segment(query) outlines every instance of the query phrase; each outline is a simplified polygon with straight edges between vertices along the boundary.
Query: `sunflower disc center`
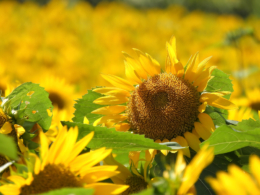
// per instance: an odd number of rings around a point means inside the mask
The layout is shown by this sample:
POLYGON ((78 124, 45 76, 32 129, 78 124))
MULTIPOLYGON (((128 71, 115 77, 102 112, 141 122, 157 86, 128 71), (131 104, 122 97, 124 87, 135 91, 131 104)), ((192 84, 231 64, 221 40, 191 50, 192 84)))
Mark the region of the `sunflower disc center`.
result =
POLYGON ((46 192, 57 189, 59 189, 67 187, 69 188, 74 187, 83 187, 83 185, 75 175, 69 169, 65 167, 61 164, 59 165, 50 164, 46 165, 43 171, 42 171, 37 175, 35 175, 33 180, 31 184, 29 185, 23 186, 21 189, 21 195, 38 194, 46 192))
POLYGON ((129 99, 128 108, 129 122, 134 132, 139 134, 143 134, 147 137, 155 140, 160 139, 160 140, 167 139, 169 140, 183 134, 187 131, 191 131, 199 113, 198 108, 200 104, 199 97, 200 99, 200 94, 192 84, 182 78, 180 78, 170 73, 163 73, 149 78, 137 87, 129 99))
POLYGON ((136 176, 132 176, 128 178, 127 178, 125 182, 129 186, 128 190, 123 193, 123 195, 129 195, 135 193, 137 193, 141 191, 146 189, 147 187, 147 182, 145 182, 143 178, 136 176))

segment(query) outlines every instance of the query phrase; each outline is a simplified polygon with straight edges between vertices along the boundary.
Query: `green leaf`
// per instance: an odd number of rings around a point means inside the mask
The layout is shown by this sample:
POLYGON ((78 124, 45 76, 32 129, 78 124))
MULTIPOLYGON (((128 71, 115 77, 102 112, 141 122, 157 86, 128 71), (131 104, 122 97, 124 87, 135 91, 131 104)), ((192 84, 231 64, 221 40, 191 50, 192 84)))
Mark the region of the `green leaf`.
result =
POLYGON ((153 191, 155 190, 151 189, 147 189, 142 191, 141 192, 132 194, 133 195, 153 195, 154 194, 153 191))
MULTIPOLYGON (((208 83, 206 89, 206 91, 211 92, 222 91, 226 91, 233 92, 233 86, 231 80, 229 79, 229 75, 228 75, 220 70, 219 69, 215 69, 212 73, 212 76, 214 76, 208 83)), ((230 98, 230 94, 225 96, 224 97, 228 99, 230 98)))
POLYGON ((104 107, 104 105, 102 105, 94 104, 93 101, 98 98, 104 96, 100 94, 92 91, 93 90, 88 90, 88 93, 83 96, 82 99, 79 99, 75 101, 78 102, 74 105, 75 109, 76 109, 74 113, 74 117, 72 120, 75 122, 79 122, 83 123, 85 116, 89 120, 89 124, 93 124, 94 121, 103 116, 104 115, 95 114, 91 114, 91 112, 101 107, 104 107))
POLYGON ((233 127, 237 130, 242 131, 249 131, 253 130, 257 128, 260 128, 260 121, 256 121, 250 118, 251 119, 245 120, 243 120, 240 122, 235 126, 233 127))
POLYGON ((77 188, 63 188, 61 189, 55 190, 48 192, 40 194, 42 195, 90 195, 94 194, 94 190, 93 189, 77 188))
POLYGON ((214 147, 214 150, 215 154, 221 154, 229 152, 248 146, 259 148, 260 148, 260 128, 250 129, 252 130, 237 131, 236 129, 232 129, 230 126, 224 125, 215 130, 215 131, 210 137, 210 138, 202 143, 201 146, 207 143, 208 144, 214 147))
POLYGON ((207 106, 206 111, 205 109, 205 113, 209 114, 209 115, 212 119, 215 125, 219 126, 224 125, 226 124, 226 120, 225 119, 227 118, 228 112, 225 110, 217 108, 211 106, 207 106))
POLYGON ((17 147, 13 139, 13 138, 3 134, 0 134, 0 154, 8 157, 12 159, 17 159, 17 147))
MULTIPOLYGON (((156 143, 151 139, 143 137, 145 135, 133 134, 129 132, 119 132, 114 129, 115 128, 97 127, 99 126, 93 127, 95 126, 85 124, 72 122, 62 122, 63 125, 67 125, 69 127, 73 127, 78 126, 79 130, 78 140, 82 138, 88 134, 93 131, 95 132, 93 138, 90 142, 87 147, 91 148, 92 149, 97 149, 103 147, 114 149, 113 150, 114 153, 126 153, 130 151, 138 151, 150 149, 164 150, 168 150, 172 149, 168 147, 167 146, 156 143)), ((175 149, 178 149, 183 148, 177 143, 173 142, 171 142, 176 144, 175 149)))
MULTIPOLYGON (((11 94, 6 97, 7 101, 4 104, 4 109, 7 113, 7 114, 15 119, 17 124, 23 125, 25 122, 30 122, 26 124, 33 124, 37 122, 44 130, 48 130, 51 124, 52 116, 49 116, 47 109, 52 112, 53 107, 51 102, 49 98, 49 94, 45 91, 43 87, 41 87, 37 84, 29 82, 21 85, 14 89, 11 94)), ((25 127, 25 128, 29 127, 30 128, 33 126, 31 125, 25 127)))

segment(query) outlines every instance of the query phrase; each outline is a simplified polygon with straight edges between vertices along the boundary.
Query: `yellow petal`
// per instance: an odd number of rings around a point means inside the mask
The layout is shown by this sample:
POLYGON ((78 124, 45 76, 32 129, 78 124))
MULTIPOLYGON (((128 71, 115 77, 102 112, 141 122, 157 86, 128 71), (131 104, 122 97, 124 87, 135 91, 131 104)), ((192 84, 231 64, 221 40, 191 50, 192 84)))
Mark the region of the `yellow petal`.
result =
POLYGON ((89 184, 104 180, 114 176, 118 174, 119 172, 114 170, 118 169, 117 168, 117 166, 95 166, 97 167, 92 167, 92 168, 86 171, 86 173, 81 172, 81 180, 89 184))
POLYGON ((188 144, 193 150, 198 151, 199 151, 200 147, 200 143, 201 143, 197 137, 197 136, 189 132, 185 132, 184 135, 185 139, 187 140, 188 144))
POLYGON ((117 175, 111 178, 113 182, 114 181, 121 182, 117 184, 124 184, 127 178, 131 176, 132 176, 131 172, 123 165, 115 160, 112 155, 113 154, 111 154, 107 156, 103 161, 105 165, 116 165, 118 166, 117 171, 121 172, 117 175))
POLYGON ((89 121, 87 117, 85 116, 84 115, 83 124, 89 124, 89 121))
POLYGON ((102 77, 114 86, 119 88, 124 89, 128 91, 136 90, 135 89, 133 85, 131 85, 131 83, 119 77, 112 75, 107 75, 101 74, 102 77))
POLYGON ((207 86, 208 82, 213 78, 215 77, 213 76, 208 76, 210 77, 206 78, 199 83, 201 84, 198 84, 197 92, 198 91, 199 92, 203 92, 207 86))
POLYGON ((217 175, 218 180, 220 181, 223 187, 224 187, 228 194, 232 194, 247 195, 247 194, 244 188, 235 181, 231 176, 226 173, 222 171, 220 172, 218 172, 217 175))
POLYGON ((120 194, 126 190, 129 186, 125 185, 119 185, 107 183, 95 183, 91 184, 88 184, 83 187, 88 188, 90 188, 95 190, 95 195, 101 195, 108 194, 113 195, 120 194))
POLYGON ((206 65, 211 58, 213 57, 211 56, 207 58, 200 62, 197 69, 196 74, 199 75, 200 75, 203 70, 206 66, 206 65))
POLYGON ((212 93, 205 93, 201 95, 200 100, 201 102, 205 102, 205 101, 209 104, 207 105, 211 105, 211 106, 223 109, 237 109, 237 106, 230 101, 222 97, 212 93))
POLYGON ((151 57, 150 55, 146 54, 145 54, 139 50, 138 49, 134 49, 135 53, 136 52, 138 56, 138 58, 144 70, 151 76, 153 76, 160 73, 161 69, 161 68, 158 62, 151 57))
POLYGON ((129 164, 134 166, 134 167, 138 168, 139 157, 140 155, 140 151, 132 151, 130 152, 129 153, 129 164))
POLYGON ((108 116, 103 116, 98 124, 106 123, 107 122, 118 123, 123 121, 127 119, 129 117, 122 115, 106 115, 108 116))
POLYGON ((193 82, 194 78, 195 77, 198 64, 198 53, 199 55, 198 51, 192 58, 191 60, 190 60, 185 73, 185 80, 188 80, 189 82, 193 82))
POLYGON ((40 153, 41 159, 47 158, 45 157, 47 156, 49 149, 48 138, 46 136, 43 132, 44 131, 40 131, 40 145, 41 143, 40 149, 40 153))
POLYGON ((202 139, 207 140, 211 135, 210 131, 205 128, 201 123, 197 122, 194 123, 194 124, 196 132, 197 132, 202 139))
POLYGON ((116 125, 115 126, 116 131, 120 131, 125 132, 129 130, 130 129, 130 125, 127 123, 120 123, 116 125))
POLYGON ((207 102, 202 102, 202 103, 199 107, 198 111, 201 113, 203 113, 205 111, 207 104, 207 102))
POLYGON ((260 183, 260 175, 259 173, 260 161, 259 157, 255 155, 251 155, 249 159, 249 167, 252 174, 256 180, 259 185, 260 183))
POLYGON ((135 85, 137 84, 141 84, 142 82, 138 75, 132 66, 125 61, 125 72, 126 76, 131 83, 131 84, 135 85))
POLYGON ((236 180, 239 185, 243 186, 244 189, 250 194, 260 194, 260 190, 258 188, 255 184, 255 182, 249 174, 241 169, 235 165, 230 165, 228 168, 228 172, 230 173, 234 180, 236 180))
POLYGON ((198 116, 199 119, 203 126, 208 130, 212 132, 216 131, 215 130, 215 126, 214 123, 212 119, 208 114, 204 113, 200 113, 198 116))
POLYGON ((70 156, 77 139, 78 135, 78 127, 76 126, 75 128, 71 128, 69 129, 65 139, 62 145, 62 147, 57 154, 55 160, 52 162, 54 163, 58 165, 58 164, 62 164, 66 163, 66 161, 70 156))
POLYGON ((116 106, 108 106, 99 108, 91 112, 91 113, 96 114, 109 115, 118 114, 122 112, 126 109, 126 106, 118 105, 114 105, 116 106))
MULTIPOLYGON (((186 139, 181 136, 177 136, 177 137, 171 140, 172 141, 174 141, 180 144, 181 146, 186 147, 188 146, 188 144, 186 140, 186 139)), ((184 148, 186 149, 180 149, 182 150, 184 155, 190 158, 190 152, 189 148, 184 148)))
POLYGON ((216 66, 212 66, 208 68, 201 72, 195 80, 193 84, 195 86, 200 86, 200 85, 205 79, 209 79, 213 70, 217 68, 216 66))
POLYGON ((181 176, 181 175, 186 167, 186 163, 183 157, 183 154, 181 150, 180 150, 177 155, 177 159, 175 165, 175 173, 177 176, 181 176))
POLYGON ((94 131, 92 131, 92 132, 85 136, 75 144, 71 153, 68 158, 68 160, 67 158, 64 164, 66 165, 70 165, 68 164, 75 159, 79 154, 88 144, 90 142, 94 135, 94 131))
POLYGON ((6 121, 0 130, 0 133, 3 134, 8 134, 12 132, 12 127, 11 123, 7 122, 6 121))
POLYGON ((192 134, 196 135, 198 138, 201 138, 199 134, 196 132, 195 128, 192 129, 192 134))
POLYGON ((123 52, 123 54, 127 63, 131 65, 134 69, 136 74, 141 78, 143 79, 147 79, 147 74, 146 72, 140 63, 134 59, 129 55, 127 53, 123 52))
POLYGON ((182 65, 177 58, 176 49, 176 40, 174 36, 170 41, 170 45, 169 43, 166 43, 167 51, 166 65, 166 72, 170 73, 170 72, 175 75, 179 77, 182 77, 184 73, 184 70, 182 65))
POLYGON ((126 97, 130 97, 131 95, 128 91, 123 89, 111 87, 102 87, 104 88, 99 88, 93 89, 94 92, 103 94, 104 95, 108 95, 115 96, 124 97, 122 96, 126 97))
POLYGON ((101 105, 111 105, 120 104, 124 103, 128 101, 128 98, 124 97, 112 96, 104 96, 106 97, 101 97, 93 101, 93 103, 101 105))

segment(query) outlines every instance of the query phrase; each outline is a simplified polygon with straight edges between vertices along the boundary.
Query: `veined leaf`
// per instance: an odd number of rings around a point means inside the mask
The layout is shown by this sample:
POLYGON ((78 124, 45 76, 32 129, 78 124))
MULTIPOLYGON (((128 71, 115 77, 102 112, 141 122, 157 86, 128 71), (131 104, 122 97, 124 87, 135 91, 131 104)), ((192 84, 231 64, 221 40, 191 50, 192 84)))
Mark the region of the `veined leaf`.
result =
POLYGON ((103 105, 94 104, 93 101, 100 97, 104 96, 103 95, 92 91, 93 90, 88 90, 88 93, 83 96, 82 99, 76 100, 77 103, 74 105, 75 109, 76 109, 74 113, 74 117, 72 120, 75 122, 79 122, 83 123, 85 116, 89 120, 89 124, 93 124, 94 121, 103 116, 103 115, 96 114, 92 114, 91 112, 99 108, 105 106, 103 105))
POLYGON ((244 129, 243 131, 239 131, 235 129, 232 129, 230 126, 224 125, 215 130, 215 131, 210 137, 210 138, 202 143, 201 146, 207 143, 211 146, 215 148, 214 149, 215 154, 223 154, 229 152, 248 146, 259 148, 260 148, 260 127, 258 128, 248 130, 244 129))
POLYGON ((90 195, 94 194, 94 190, 93 189, 77 188, 63 188, 61 189, 55 190, 48 192, 40 194, 42 195, 90 195))
POLYGON ((0 154, 8 157, 12 159, 17 159, 17 147, 13 139, 10 137, 6 135, 2 134, 0 134, 0 154))
POLYGON ((23 125, 24 124, 32 124, 24 126, 28 131, 33 125, 36 121, 44 130, 48 130, 51 124, 52 116, 52 111, 53 107, 51 102, 49 98, 49 94, 43 89, 45 88, 38 86, 40 85, 29 82, 21 85, 12 91, 12 93, 7 96, 4 105, 4 109, 7 113, 7 114, 15 119, 17 124, 23 125))
MULTIPOLYGON (((214 76, 208 83, 206 89, 206 91, 210 92, 225 91, 233 92, 233 86, 231 80, 229 79, 229 75, 228 75, 220 70, 219 69, 216 69, 212 72, 212 76, 214 76)), ((229 95, 225 95, 224 97, 228 99, 230 98, 230 93, 229 95)))
POLYGON ((80 123, 70 122, 63 122, 62 121, 63 125, 67 125, 69 127, 73 127, 78 126, 79 130, 78 140, 79 139, 80 139, 88 134, 93 131, 94 131, 94 136, 92 140, 90 142, 87 147, 91 148, 92 149, 97 149, 103 147, 114 149, 113 150, 114 153, 126 153, 130 151, 140 151, 149 149, 166 150, 171 150, 171 148, 178 149, 184 148, 177 143, 173 142, 176 146, 167 147, 166 145, 161 145, 148 138, 145 138, 144 135, 135 134, 128 132, 119 132, 114 129, 115 128, 97 127, 93 127, 95 126, 80 123))
POLYGON ((225 119, 227 118, 227 114, 228 116, 227 110, 216 108, 211 106, 207 106, 207 109, 206 107, 205 113, 209 114, 209 115, 212 119, 215 125, 219 126, 224 125, 226 124, 226 120, 225 119))

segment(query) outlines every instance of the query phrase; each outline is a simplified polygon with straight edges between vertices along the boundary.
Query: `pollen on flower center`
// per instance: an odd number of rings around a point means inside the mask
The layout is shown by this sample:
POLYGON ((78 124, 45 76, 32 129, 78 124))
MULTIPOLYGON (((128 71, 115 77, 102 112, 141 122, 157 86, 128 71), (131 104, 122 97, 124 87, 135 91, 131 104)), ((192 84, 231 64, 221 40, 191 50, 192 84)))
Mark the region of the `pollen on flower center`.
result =
POLYGON ((137 193, 141 191, 146 189, 147 187, 147 182, 145 182, 143 178, 136 176, 132 176, 128 178, 127 178, 125 182, 129 186, 128 190, 123 193, 123 195, 129 195, 135 193, 137 193))
POLYGON ((149 78, 137 87, 129 99, 128 108, 129 122, 134 132, 139 134, 143 134, 147 137, 155 140, 160 139, 160 140, 167 139, 169 140, 179 135, 183 135, 186 131, 191 131, 199 113, 198 108, 200 104, 199 100, 200 96, 195 87, 189 82, 170 73, 163 73, 149 78))
POLYGON ((83 187, 83 185, 75 175, 67 168, 62 165, 63 164, 57 165, 53 164, 49 164, 45 166, 44 170, 40 171, 39 175, 35 175, 33 180, 31 184, 29 185, 23 186, 21 189, 21 195, 38 194, 46 192, 57 189, 68 187, 83 187))

